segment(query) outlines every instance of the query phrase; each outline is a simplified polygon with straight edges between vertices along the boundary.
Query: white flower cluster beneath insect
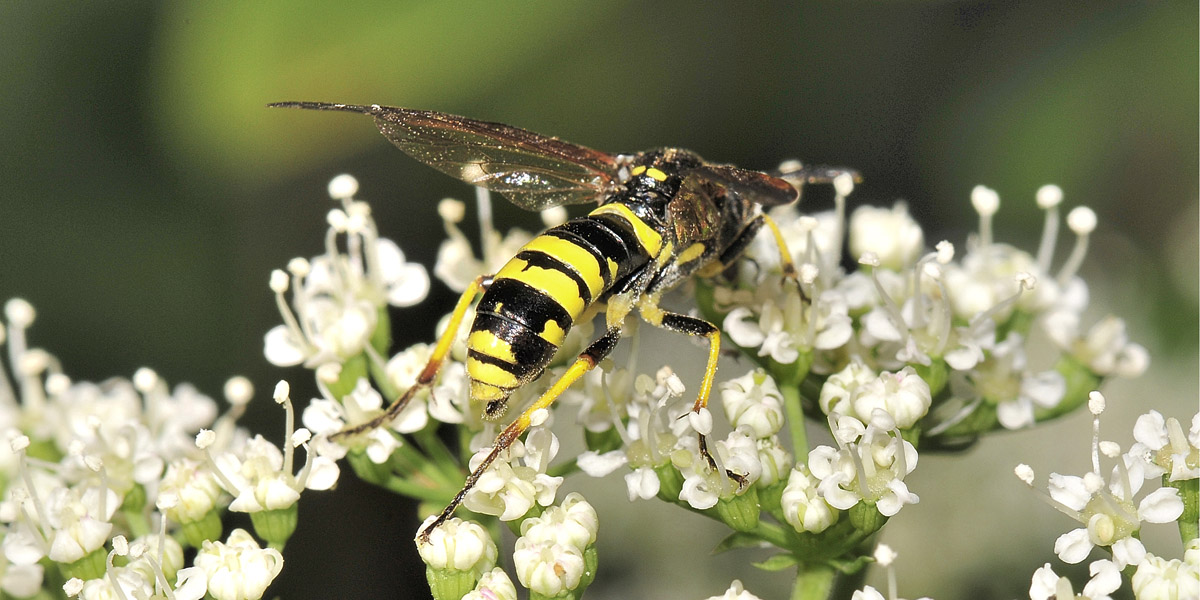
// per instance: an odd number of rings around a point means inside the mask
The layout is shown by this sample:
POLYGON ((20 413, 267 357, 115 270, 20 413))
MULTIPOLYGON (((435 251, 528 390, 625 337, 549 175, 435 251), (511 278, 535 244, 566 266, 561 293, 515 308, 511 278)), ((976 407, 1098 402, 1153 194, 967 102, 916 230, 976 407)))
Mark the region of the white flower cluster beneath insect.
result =
POLYGON ((30 303, 15 298, 4 305, 5 321, 0 327, 0 342, 7 346, 8 365, 0 361, 0 433, 6 441, 0 449, 0 480, 3 484, 0 518, 3 527, 0 596, 29 597, 55 578, 44 572, 47 567, 60 570, 66 593, 83 598, 142 597, 165 593, 180 600, 208 596, 222 600, 258 598, 283 567, 278 550, 262 549, 246 531, 236 530, 221 542, 220 514, 227 509, 255 513, 292 507, 303 488, 328 489, 339 473, 333 460, 310 452, 298 475, 292 472, 294 447, 310 447, 307 430, 291 431, 292 411, 285 384, 276 395, 287 411, 288 442, 283 451, 261 437, 253 437, 235 424, 254 392, 246 378, 230 378, 224 390, 229 409, 221 415, 216 402, 185 383, 173 388, 149 368, 139 369, 130 379, 115 378, 99 383, 71 380, 52 353, 29 346, 26 335, 36 316, 30 303), (183 565, 183 550, 175 535, 200 549, 191 566, 183 565), (113 557, 124 557, 122 566, 114 565, 113 557))

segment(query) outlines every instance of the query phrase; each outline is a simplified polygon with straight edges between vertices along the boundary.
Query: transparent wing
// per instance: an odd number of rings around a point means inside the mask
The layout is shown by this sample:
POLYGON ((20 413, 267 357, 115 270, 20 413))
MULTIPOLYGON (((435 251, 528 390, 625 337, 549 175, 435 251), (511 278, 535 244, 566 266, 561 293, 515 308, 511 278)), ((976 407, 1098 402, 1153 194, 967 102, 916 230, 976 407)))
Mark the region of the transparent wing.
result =
POLYGON ((791 203, 798 199, 798 191, 793 185, 783 179, 760 172, 722 165, 704 165, 692 170, 687 174, 719 185, 732 191, 744 198, 763 206, 773 206, 791 203))
POLYGON ((439 112, 373 105, 369 106, 305 102, 284 102, 268 106, 355 112, 372 116, 381 132, 395 145, 414 158, 451 176, 505 195, 515 205, 530 210, 540 210, 560 205, 595 202, 616 187, 618 166, 613 155, 499 123, 481 121, 439 112))

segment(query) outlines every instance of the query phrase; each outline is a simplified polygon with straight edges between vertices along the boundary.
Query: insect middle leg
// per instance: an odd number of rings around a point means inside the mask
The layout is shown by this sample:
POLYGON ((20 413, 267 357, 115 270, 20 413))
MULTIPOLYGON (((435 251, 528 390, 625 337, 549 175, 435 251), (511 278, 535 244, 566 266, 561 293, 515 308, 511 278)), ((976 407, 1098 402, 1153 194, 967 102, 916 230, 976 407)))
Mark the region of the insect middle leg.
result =
POLYGON ((431 385, 456 340, 466 314, 475 296, 489 287, 492 282, 491 276, 479 276, 470 284, 460 297, 451 316, 447 327, 438 341, 427 364, 420 373, 415 383, 410 387, 381 414, 368 421, 348 427, 330 436, 331 441, 338 441, 377 429, 395 419, 419 391, 431 385))
POLYGON ((434 521, 422 529, 418 536, 419 543, 427 543, 431 532, 447 520, 463 501, 466 495, 476 484, 482 475, 499 456, 503 452, 509 448, 532 424, 533 413, 541 409, 547 409, 574 383, 592 369, 612 351, 621 336, 621 327, 610 327, 605 334, 587 347, 558 379, 540 397, 509 425, 498 434, 489 453, 482 462, 468 475, 462 488, 434 521))
MULTIPOLYGON (((698 413, 707 407, 714 381, 720 352, 720 330, 714 325, 706 320, 677 313, 662 310, 657 303, 658 294, 650 294, 640 307, 641 317, 651 324, 664 329, 693 336, 702 336, 708 338, 708 358, 698 394, 692 409, 692 413, 698 413)), ((708 450, 705 433, 698 432, 698 448, 702 456, 713 470, 718 469, 717 463, 708 450)), ((745 476, 726 469, 726 475, 743 486, 746 482, 745 476)))

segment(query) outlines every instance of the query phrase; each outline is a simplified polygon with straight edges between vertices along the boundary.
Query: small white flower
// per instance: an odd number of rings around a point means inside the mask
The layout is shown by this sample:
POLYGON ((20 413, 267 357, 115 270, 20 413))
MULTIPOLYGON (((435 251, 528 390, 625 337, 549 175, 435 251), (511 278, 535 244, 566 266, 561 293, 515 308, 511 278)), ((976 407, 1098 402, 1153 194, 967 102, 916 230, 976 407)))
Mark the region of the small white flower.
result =
POLYGON ((836 412, 847 414, 852 410, 854 398, 872 382, 878 380, 878 375, 861 361, 852 360, 840 371, 830 376, 822 386, 818 400, 821 409, 826 415, 836 412))
POLYGON ((864 421, 868 420, 875 410, 883 410, 895 420, 898 427, 903 429, 911 427, 927 413, 932 403, 930 387, 911 367, 906 367, 895 374, 885 372, 862 387, 854 397, 851 403, 853 410, 850 414, 864 421))
MULTIPOLYGON (((882 515, 892 517, 904 504, 914 504, 919 501, 918 496, 910 492, 903 480, 917 465, 917 452, 910 443, 900 438, 897 431, 885 431, 872 424, 862 429, 862 435, 850 441, 839 435, 840 450, 820 445, 809 454, 809 467, 811 474, 820 480, 817 486, 820 494, 834 509, 846 510, 863 501, 873 504, 882 515)), ((841 421, 856 421, 844 417, 841 421)))
POLYGON ((1064 562, 1075 564, 1085 559, 1094 546, 1106 546, 1112 550, 1114 562, 1121 568, 1139 562, 1146 550, 1134 535, 1140 528, 1142 522, 1165 523, 1176 520, 1182 513, 1184 506, 1175 488, 1160 488, 1147 495, 1135 506, 1134 498, 1145 480, 1139 475, 1131 476, 1130 469, 1138 465, 1137 461, 1122 455, 1109 484, 1095 472, 1082 477, 1051 474, 1047 491, 1065 513, 1085 526, 1063 534, 1056 540, 1055 551, 1064 562))
POLYGON ((734 428, 748 427, 756 438, 766 438, 778 432, 783 425, 783 398, 773 379, 762 370, 749 372, 741 377, 719 384, 722 404, 726 415, 734 428))
MULTIPOLYGON (((462 503, 468 509, 478 513, 498 516, 502 521, 510 521, 524 516, 536 503, 546 507, 552 504, 558 488, 563 482, 563 477, 551 477, 544 472, 558 448, 557 438, 545 427, 530 428, 525 442, 515 441, 506 452, 508 460, 498 459, 483 473, 474 487, 468 492, 462 503)), ((469 468, 474 471, 493 449, 484 447, 470 459, 469 468)))
MULTIPOLYGON (((491 570, 495 565, 498 554, 498 549, 489 534, 477 523, 452 517, 430 533, 428 543, 418 543, 418 551, 423 561, 430 567, 438 570, 449 569, 459 571, 471 571, 481 574, 491 570)), ((437 517, 431 516, 425 520, 420 529, 422 532, 437 517)))
POLYGON ((527 519, 521 523, 521 535, 536 541, 549 540, 563 545, 575 547, 582 552, 595 542, 598 529, 598 516, 594 508, 580 494, 572 492, 566 496, 560 506, 551 506, 538 517, 527 519))
POLYGON ((110 520, 121 500, 112 490, 92 487, 81 489, 59 487, 52 492, 46 503, 49 513, 48 523, 52 528, 48 558, 54 562, 71 563, 105 546, 111 534, 113 526, 110 520))
POLYGON ((214 541, 205 541, 194 559, 194 566, 201 569, 206 580, 207 594, 218 600, 254 600, 261 598, 270 584, 282 569, 283 559, 279 551, 269 548, 261 548, 251 535, 242 529, 235 529, 230 534, 226 542, 214 541))
POLYGON ((1065 310, 1048 313, 1043 320, 1044 327, 1051 338, 1061 349, 1089 367, 1093 373, 1103 376, 1137 377, 1145 371, 1149 363, 1148 351, 1142 346, 1129 341, 1123 320, 1114 316, 1108 316, 1098 322, 1084 334, 1080 334, 1081 318, 1077 312, 1065 310))
POLYGON ((852 256, 860 256, 865 252, 874 252, 879 258, 881 267, 894 270, 901 270, 912 265, 924 250, 923 231, 910 215, 906 204, 901 202, 894 205, 891 209, 879 207, 861 206, 855 210, 850 219, 849 236, 849 247, 852 256))
POLYGON ((1149 554, 1141 561, 1131 579, 1132 587, 1136 598, 1150 600, 1179 600, 1200 598, 1200 547, 1196 538, 1187 543, 1184 560, 1174 559, 1169 560, 1149 554))
POLYGON ((800 464, 791 471, 787 484, 782 493, 781 504, 786 521, 799 532, 818 533, 825 530, 836 521, 838 513, 819 495, 816 485, 819 481, 812 476, 806 465, 800 464))
POLYGON ((757 487, 764 488, 774 485, 790 472, 794 459, 791 453, 783 447, 777 435, 757 440, 758 455, 762 473, 756 482, 757 487))
POLYGON ((1092 577, 1082 590, 1082 595, 1076 595, 1069 579, 1056 575, 1048 562, 1034 573, 1029 591, 1031 600, 1073 599, 1084 600, 1110 600, 1110 595, 1120 587, 1121 581, 1120 570, 1109 560, 1099 560, 1089 564, 1089 570, 1092 577))
POLYGON ((584 572, 585 564, 582 552, 574 546, 560 544, 550 540, 537 540, 522 536, 516 540, 513 556, 514 565, 519 581, 532 592, 548 597, 553 597, 578 587, 584 572))
MULTIPOLYGON (((1179 421, 1173 417, 1165 418, 1157 411, 1152 410, 1137 419, 1133 432, 1136 443, 1130 448, 1129 455, 1138 459, 1145 466, 1147 477, 1157 477, 1168 473, 1170 482, 1200 478, 1200 448, 1197 447, 1200 436, 1185 434, 1179 421)), ((1193 417, 1193 432, 1200 431, 1200 412, 1193 417)))
POLYGON ((474 590, 465 595, 461 600, 517 600, 517 592, 506 572, 501 567, 496 567, 482 575, 474 590))
POLYGON ((201 520, 206 515, 215 509, 222 494, 222 490, 212 472, 208 467, 192 459, 182 458, 171 463, 163 476, 159 492, 160 496, 167 494, 173 495, 178 501, 164 512, 170 520, 177 523, 189 523, 201 520))
POLYGON ((761 600, 760 598, 745 590, 743 585, 740 580, 734 580, 731 584, 730 588, 723 594, 719 596, 711 596, 706 600, 761 600))

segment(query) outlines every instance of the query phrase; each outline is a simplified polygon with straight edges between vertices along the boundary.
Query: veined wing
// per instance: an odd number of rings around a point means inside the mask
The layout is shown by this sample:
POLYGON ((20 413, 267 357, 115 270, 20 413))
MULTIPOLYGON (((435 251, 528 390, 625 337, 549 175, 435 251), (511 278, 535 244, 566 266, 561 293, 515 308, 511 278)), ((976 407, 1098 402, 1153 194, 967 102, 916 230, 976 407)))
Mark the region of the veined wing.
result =
POLYGON ((395 145, 414 158, 458 179, 503 194, 517 206, 530 210, 540 210, 560 205, 595 202, 618 186, 616 158, 612 155, 515 127, 432 111, 392 107, 303 102, 284 102, 268 106, 356 112, 372 116, 381 132, 395 145))

